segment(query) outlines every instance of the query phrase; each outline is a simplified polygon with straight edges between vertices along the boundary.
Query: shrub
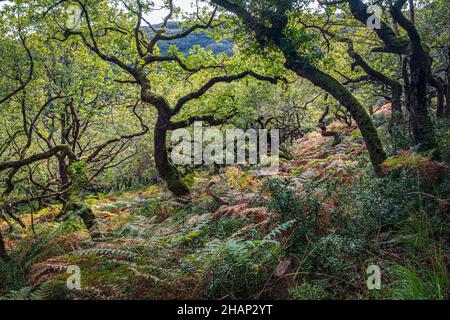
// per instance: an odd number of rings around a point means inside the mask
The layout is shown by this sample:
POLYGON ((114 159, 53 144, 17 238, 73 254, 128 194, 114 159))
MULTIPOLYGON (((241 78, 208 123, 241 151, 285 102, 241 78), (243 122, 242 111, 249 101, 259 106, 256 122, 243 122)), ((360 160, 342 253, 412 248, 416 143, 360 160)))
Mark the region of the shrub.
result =
POLYGON ((267 240, 262 241, 258 240, 247 241, 239 239, 231 239, 222 244, 220 242, 212 243, 200 260, 204 263, 204 267, 203 280, 206 286, 206 297, 215 299, 220 298, 231 298, 235 299, 244 298, 258 298, 260 293, 273 271, 280 258, 280 246, 278 242, 267 240))
POLYGON ((313 244, 310 257, 311 257, 311 263, 314 267, 314 270, 341 276, 348 269, 355 263, 355 256, 357 258, 363 247, 363 241, 335 235, 329 235, 320 239, 313 244))
POLYGON ((155 216, 157 212, 156 211, 156 210, 160 204, 160 202, 158 201, 149 201, 143 203, 139 211, 140 215, 142 215, 148 217, 155 216))
POLYGON ((348 219, 342 229, 343 233, 351 237, 374 238, 378 233, 385 232, 391 232, 398 229, 400 223, 408 218, 411 207, 420 207, 420 199, 413 193, 417 191, 417 178, 405 169, 399 172, 380 179, 370 175, 366 175, 362 176, 356 180, 351 190, 344 188, 337 189, 337 199, 341 213, 344 216, 348 219))
POLYGON ((326 299, 329 295, 328 293, 322 285, 314 284, 305 281, 299 285, 294 288, 289 290, 289 296, 291 300, 322 300, 326 299))
POLYGON ((297 221, 294 227, 294 231, 289 239, 286 249, 287 253, 299 253, 303 252, 309 240, 315 237, 317 226, 317 215, 321 206, 321 199, 316 199, 319 197, 313 193, 316 191, 313 185, 305 185, 303 196, 299 197, 296 193, 295 186, 291 179, 269 179, 264 182, 263 189, 269 193, 270 199, 265 204, 268 210, 279 214, 278 218, 282 224, 291 221, 297 221))

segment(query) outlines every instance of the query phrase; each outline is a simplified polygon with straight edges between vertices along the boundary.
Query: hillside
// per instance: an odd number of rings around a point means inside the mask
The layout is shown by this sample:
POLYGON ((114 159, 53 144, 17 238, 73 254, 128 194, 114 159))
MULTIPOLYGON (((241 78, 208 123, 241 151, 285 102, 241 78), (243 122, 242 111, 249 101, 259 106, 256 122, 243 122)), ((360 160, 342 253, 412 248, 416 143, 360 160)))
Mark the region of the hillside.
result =
MULTIPOLYGON (((197 46, 210 50, 214 52, 214 54, 225 53, 228 55, 233 55, 233 41, 225 39, 219 42, 217 42, 212 38, 208 36, 204 31, 198 31, 200 32, 195 32, 184 38, 178 39, 172 41, 168 41, 160 42, 158 45, 161 50, 163 54, 167 53, 170 46, 175 45, 179 51, 187 55, 192 47, 197 46)), ((179 26, 179 25, 173 22, 169 22, 167 25, 167 29, 166 34, 169 35, 178 33, 183 30, 179 26)), ((143 30, 151 36, 152 32, 150 28, 147 27, 143 30)), ((160 25, 155 25, 156 29, 160 25)))
MULTIPOLYGON (((53 221, 60 211, 60 206, 52 206, 41 210, 33 216, 37 234, 15 227, 6 242, 15 257, 10 266, 30 269, 23 281, 29 286, 6 296, 12 298, 36 297, 40 296, 69 299, 224 299, 338 299, 404 298, 409 294, 420 294, 430 298, 435 294, 449 294, 447 279, 448 247, 434 247, 448 231, 449 199, 441 198, 437 202, 425 196, 420 200, 424 209, 439 206, 442 217, 429 224, 423 221, 425 211, 410 211, 407 207, 417 200, 415 194, 416 187, 406 181, 419 177, 423 186, 449 183, 450 166, 404 152, 385 162, 386 178, 378 182, 372 181, 365 165, 366 151, 357 129, 337 122, 330 126, 341 135, 341 143, 333 147, 333 138, 324 137, 318 132, 308 134, 293 144, 294 160, 284 161, 278 177, 258 177, 240 166, 224 168, 218 176, 204 171, 189 176, 193 194, 187 199, 175 199, 158 184, 133 191, 88 196, 85 201, 94 209, 103 238, 93 243, 81 222, 73 215, 60 225, 53 221), (374 263, 386 270, 385 279, 389 284, 380 291, 368 291, 364 282, 366 267, 374 263), (83 288, 75 291, 67 291, 65 284, 66 270, 69 265, 79 265, 83 271, 83 288), (430 263, 435 273, 424 277, 419 284, 410 281, 430 263), (403 185, 403 190, 390 193, 399 184, 403 185), (419 285, 423 286, 421 294, 413 291, 419 285), (376 205, 370 203, 371 196, 378 200, 376 205), (405 264, 414 264, 415 269, 408 269, 405 264), (434 281, 445 287, 438 290, 434 281)), ((387 105, 374 116, 389 117, 387 105)), ((22 219, 26 225, 31 224, 31 215, 23 214, 22 219)), ((6 234, 8 226, 1 222, 0 229, 6 234)))

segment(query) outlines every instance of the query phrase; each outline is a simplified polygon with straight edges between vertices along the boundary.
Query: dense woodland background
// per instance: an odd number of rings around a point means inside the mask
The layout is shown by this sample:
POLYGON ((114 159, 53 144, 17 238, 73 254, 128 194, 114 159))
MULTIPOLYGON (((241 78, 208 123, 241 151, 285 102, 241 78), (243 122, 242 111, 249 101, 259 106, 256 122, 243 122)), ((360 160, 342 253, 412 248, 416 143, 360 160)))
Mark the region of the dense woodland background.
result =
POLYGON ((147 0, 20 0, 0 2, 0 299, 416 299, 449 299, 450 291, 450 0, 319 0, 193 0, 194 13, 183 12, 173 0, 164 0, 162 5, 168 13, 163 22, 148 21, 148 14, 162 7, 147 0), (169 157, 173 146, 169 134, 179 128, 191 129, 196 120, 218 129, 280 129, 281 149, 280 174, 260 177, 251 165, 175 166, 169 157), (368 290, 366 269, 375 264, 382 270, 381 290, 368 290), (67 286, 68 266, 81 267, 81 289, 70 290, 67 286), (374 29, 369 27, 374 20, 369 4, 380 6, 380 24, 374 29), (74 6, 80 11, 79 20, 73 18, 74 6))

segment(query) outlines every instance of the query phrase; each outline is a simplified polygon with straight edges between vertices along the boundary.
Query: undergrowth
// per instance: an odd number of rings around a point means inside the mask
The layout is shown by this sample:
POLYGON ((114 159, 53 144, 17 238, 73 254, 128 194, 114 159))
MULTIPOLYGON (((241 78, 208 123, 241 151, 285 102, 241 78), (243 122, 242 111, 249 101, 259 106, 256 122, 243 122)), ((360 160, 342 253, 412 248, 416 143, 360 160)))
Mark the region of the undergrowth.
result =
MULTIPOLYGON (((260 179, 238 168, 227 169, 223 174, 212 176, 208 172, 194 175, 190 182, 197 190, 190 203, 179 203, 155 186, 109 195, 91 195, 85 199, 94 209, 103 232, 103 238, 92 242, 78 215, 71 215, 61 223, 46 218, 52 211, 44 209, 34 218, 46 221, 35 226, 35 232, 13 230, 14 246, 10 247, 8 260, 0 262, 0 299, 265 299, 269 298, 303 300, 340 299, 448 299, 450 291, 449 265, 450 255, 449 237, 450 231, 449 211, 450 177, 441 170, 440 164, 404 151, 386 160, 384 177, 376 178, 372 173, 365 154, 359 155, 356 161, 345 159, 334 167, 326 167, 327 179, 315 179, 305 166, 287 168, 291 176, 260 179), (368 290, 366 269, 373 264, 382 269, 381 290, 368 290), (67 272, 69 266, 78 266, 81 271, 81 289, 69 290, 66 283, 71 274, 67 272), (216 181, 215 198, 203 190, 211 180, 216 181), (350 181, 346 175, 354 175, 350 181)), ((324 161, 314 159, 309 163, 320 171, 324 161)))

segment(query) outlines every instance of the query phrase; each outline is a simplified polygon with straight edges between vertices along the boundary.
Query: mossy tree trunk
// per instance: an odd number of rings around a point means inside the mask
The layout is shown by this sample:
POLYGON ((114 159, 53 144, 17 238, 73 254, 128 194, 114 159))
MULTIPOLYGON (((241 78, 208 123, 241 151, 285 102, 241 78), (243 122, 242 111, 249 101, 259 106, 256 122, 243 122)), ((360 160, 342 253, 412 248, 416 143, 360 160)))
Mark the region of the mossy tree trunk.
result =
POLYGON ((81 162, 71 163, 68 171, 72 184, 67 194, 67 200, 64 205, 63 210, 65 214, 75 213, 79 215, 82 220, 92 239, 98 239, 102 237, 95 215, 90 207, 83 202, 83 188, 87 185, 86 168, 85 163, 81 162))
POLYGON ((427 85, 430 81, 432 77, 431 73, 431 58, 424 48, 419 34, 414 24, 403 15, 402 8, 406 1, 402 0, 390 8, 391 15, 407 33, 410 41, 410 52, 411 52, 409 64, 411 81, 410 82, 410 107, 409 107, 411 122, 411 130, 414 144, 419 146, 418 152, 422 152, 434 150, 434 157, 438 157, 437 144, 432 121, 428 111, 427 90, 427 85))
POLYGON ((167 135, 169 131, 171 123, 171 119, 173 112, 168 101, 163 97, 152 93, 150 84, 144 77, 141 81, 141 100, 146 103, 153 105, 156 109, 158 114, 154 132, 154 152, 155 164, 160 176, 166 183, 169 190, 176 196, 184 196, 190 193, 190 190, 175 166, 170 162, 169 157, 167 143, 167 135))
POLYGON ((168 153, 167 142, 167 135, 170 123, 170 115, 164 110, 160 110, 159 112, 154 134, 154 154, 156 167, 161 177, 166 183, 169 190, 176 196, 184 196, 190 193, 190 190, 175 166, 170 162, 168 153))
POLYGON ((8 258, 7 253, 5 245, 1 231, 0 232, 0 260, 4 260, 8 258))
POLYGON ((418 152, 423 152, 435 149, 437 145, 435 138, 433 125, 429 113, 428 114, 426 89, 427 85, 426 79, 427 75, 426 68, 424 71, 423 61, 418 57, 413 56, 410 61, 411 69, 411 99, 410 103, 411 123, 411 131, 414 144, 419 146, 418 152))
MULTIPOLYGON (((447 74, 446 95, 446 117, 449 118, 450 118, 450 44, 447 50, 448 57, 447 74)), ((450 27, 450 13, 449 15, 449 29, 450 27)))

